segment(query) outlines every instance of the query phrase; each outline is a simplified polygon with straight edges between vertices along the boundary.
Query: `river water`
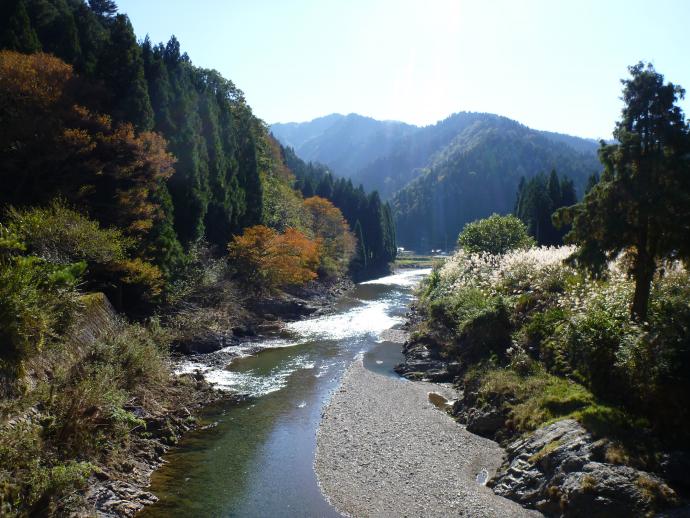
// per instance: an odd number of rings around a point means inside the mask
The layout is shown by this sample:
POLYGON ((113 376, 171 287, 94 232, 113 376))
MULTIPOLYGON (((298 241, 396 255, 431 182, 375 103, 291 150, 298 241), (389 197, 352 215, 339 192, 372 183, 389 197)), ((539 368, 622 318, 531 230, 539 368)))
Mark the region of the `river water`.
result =
POLYGON ((240 404, 221 404, 207 409, 202 418, 207 427, 188 434, 179 446, 166 455, 166 464, 153 475, 151 491, 161 499, 139 514, 143 517, 322 517, 339 516, 321 494, 313 469, 316 435, 322 411, 349 364, 361 357, 366 368, 395 377, 392 367, 403 360, 400 344, 384 341, 385 330, 400 327, 416 283, 431 270, 419 269, 406 271, 357 285, 351 292, 340 298, 333 313, 287 324, 287 335, 265 341, 263 351, 256 355, 237 358, 226 369, 206 368, 204 375, 220 387, 253 396, 248 402, 240 404))

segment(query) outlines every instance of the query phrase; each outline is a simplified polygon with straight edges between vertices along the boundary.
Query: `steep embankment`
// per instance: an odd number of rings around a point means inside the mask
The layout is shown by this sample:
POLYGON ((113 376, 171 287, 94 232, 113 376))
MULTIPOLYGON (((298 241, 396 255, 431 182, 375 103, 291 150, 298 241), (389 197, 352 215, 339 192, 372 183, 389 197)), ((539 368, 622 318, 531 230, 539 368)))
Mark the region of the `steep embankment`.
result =
POLYGON ((335 393, 324 415, 318 435, 315 468, 322 488, 332 504, 340 511, 353 516, 447 516, 451 515, 481 517, 512 516, 539 516, 536 512, 524 510, 517 504, 496 495, 477 481, 493 475, 502 462, 503 452, 496 443, 470 433, 429 402, 428 393, 434 391, 453 398, 453 391, 445 386, 429 383, 411 383, 374 373, 365 369, 361 362, 355 362, 346 373, 340 389, 335 393))

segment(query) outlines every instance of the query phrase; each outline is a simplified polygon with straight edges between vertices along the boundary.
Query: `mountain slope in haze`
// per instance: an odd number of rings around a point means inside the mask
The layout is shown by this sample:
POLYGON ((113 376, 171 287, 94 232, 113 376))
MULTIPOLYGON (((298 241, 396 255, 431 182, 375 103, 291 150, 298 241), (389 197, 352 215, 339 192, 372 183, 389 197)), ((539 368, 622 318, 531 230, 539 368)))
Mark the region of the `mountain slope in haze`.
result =
POLYGON ((410 183, 394 195, 392 202, 396 218, 399 245, 414 248, 452 248, 462 227, 468 222, 485 217, 494 212, 510 213, 514 207, 517 187, 521 177, 528 177, 555 169, 559 175, 566 175, 574 181, 577 189, 581 193, 588 176, 602 168, 595 153, 596 145, 592 143, 592 151, 582 153, 562 138, 553 138, 552 134, 532 130, 512 120, 501 117, 477 119, 469 125, 446 146, 432 157, 428 166, 410 183))
POLYGON ((373 161, 388 154, 401 138, 418 130, 418 127, 395 121, 380 121, 355 114, 344 115, 332 114, 309 122, 299 123, 273 124, 270 129, 273 134, 283 145, 292 147, 300 158, 308 162, 319 162, 328 166, 341 176, 351 177, 358 171, 373 161))
POLYGON ((362 183, 365 187, 374 185, 384 199, 389 199, 398 191, 420 175, 424 167, 428 166, 433 157, 441 152, 469 127, 480 121, 494 121, 502 118, 496 115, 481 113, 457 113, 435 124, 420 128, 415 132, 401 138, 390 153, 370 163, 352 176, 353 183, 362 183))
MULTIPOLYGON (((420 175, 423 169, 429 165, 433 156, 439 153, 467 128, 478 121, 489 121, 511 120, 497 115, 483 113, 461 112, 452 115, 433 125, 419 127, 395 121, 381 121, 353 114, 347 115, 333 114, 302 123, 279 123, 271 126, 272 133, 285 146, 292 147, 302 160, 322 163, 329 166, 337 175, 352 179, 355 184, 362 184, 365 188, 379 191, 383 199, 390 199, 394 194, 420 175)), ((596 158, 597 141, 553 132, 532 130, 550 141, 564 144, 578 152, 596 158)))
POLYGON ((597 141, 552 132, 533 130, 513 120, 493 114, 461 112, 453 115, 433 125, 422 127, 379 121, 355 115, 332 115, 306 123, 272 126, 273 134, 286 145, 291 145, 302 159, 326 163, 336 174, 346 177, 368 189, 378 190, 383 198, 392 200, 399 242, 403 246, 420 249, 452 247, 459 232, 466 222, 489 215, 493 212, 506 213, 512 211, 518 183, 522 175, 528 178, 554 170, 573 179, 579 193, 583 190, 587 177, 601 168, 597 155, 597 141))

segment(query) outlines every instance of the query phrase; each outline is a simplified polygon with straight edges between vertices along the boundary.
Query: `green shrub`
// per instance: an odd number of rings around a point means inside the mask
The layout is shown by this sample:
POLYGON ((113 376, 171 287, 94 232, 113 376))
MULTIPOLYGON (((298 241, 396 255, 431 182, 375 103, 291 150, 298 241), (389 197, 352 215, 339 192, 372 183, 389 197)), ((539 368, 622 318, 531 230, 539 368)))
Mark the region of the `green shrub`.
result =
POLYGON ((649 322, 638 340, 624 341, 616 354, 616 368, 625 382, 627 403, 651 418, 656 428, 669 440, 683 444, 687 439, 687 430, 690 425, 690 283, 687 272, 674 272, 657 281, 650 301, 649 322))
POLYGON ((487 297, 482 291, 475 288, 467 288, 457 291, 451 296, 431 301, 428 307, 428 313, 432 327, 441 326, 450 331, 453 338, 446 346, 445 353, 450 359, 459 361, 467 367, 481 360, 493 357, 502 361, 511 342, 511 324, 508 310, 503 300, 499 298, 487 297))
POLYGON ((156 302, 164 287, 164 278, 159 268, 142 257, 135 257, 137 249, 144 245, 124 235, 118 228, 101 228, 99 223, 68 207, 60 200, 52 202, 47 208, 9 209, 6 215, 6 230, 16 237, 22 246, 21 251, 32 256, 36 256, 52 264, 63 265, 82 262, 88 266, 83 275, 88 289, 107 293, 112 302, 121 310, 132 310, 144 305, 156 302))
POLYGON ((8 259, 0 259, 0 370, 19 373, 22 362, 32 355, 40 351, 47 342, 56 338, 67 329, 78 302, 77 284, 85 266, 81 263, 62 266, 54 265, 36 257, 17 257, 8 259))
POLYGON ((462 332, 457 341, 457 348, 462 358, 465 363, 473 363, 489 358, 495 358, 501 361, 505 360, 507 350, 511 344, 511 334, 512 326, 510 320, 510 315, 507 307, 502 299, 498 298, 492 300, 490 305, 488 305, 475 314, 472 319, 467 321, 463 327, 462 332))
POLYGON ((481 290, 471 287, 457 290, 451 295, 431 300, 428 305, 428 313, 433 322, 442 325, 457 334, 462 333, 466 325, 491 305, 491 300, 485 296, 481 290))
POLYGON ((439 267, 434 267, 429 275, 422 280, 418 294, 422 303, 438 298, 440 296, 439 289, 441 286, 441 280, 439 267))
POLYGON ((0 429, 0 515, 28 515, 43 516, 52 514, 59 504, 64 511, 69 507, 69 497, 74 495, 75 491, 84 487, 88 478, 93 470, 93 465, 87 462, 80 462, 72 460, 60 461, 52 452, 46 451, 41 426, 21 419, 13 426, 0 429))
POLYGON ((624 343, 634 343, 641 338, 637 329, 628 319, 627 315, 617 315, 598 305, 593 305, 585 313, 570 320, 565 335, 565 346, 569 364, 576 379, 591 388, 594 393, 611 401, 624 401, 626 389, 616 366, 617 354, 624 343))
POLYGON ((493 213, 490 217, 469 223, 465 226, 458 238, 458 245, 469 253, 487 253, 495 255, 504 254, 512 250, 529 248, 535 245, 534 239, 529 236, 526 227, 522 221, 513 215, 503 216, 493 213))
POLYGON ((62 201, 55 201, 46 208, 15 209, 11 207, 7 212, 7 227, 25 246, 28 253, 38 256, 53 263, 66 264, 83 261, 93 264, 106 264, 127 258, 127 250, 133 246, 132 240, 124 237, 119 229, 102 229, 98 223, 69 208, 62 201))

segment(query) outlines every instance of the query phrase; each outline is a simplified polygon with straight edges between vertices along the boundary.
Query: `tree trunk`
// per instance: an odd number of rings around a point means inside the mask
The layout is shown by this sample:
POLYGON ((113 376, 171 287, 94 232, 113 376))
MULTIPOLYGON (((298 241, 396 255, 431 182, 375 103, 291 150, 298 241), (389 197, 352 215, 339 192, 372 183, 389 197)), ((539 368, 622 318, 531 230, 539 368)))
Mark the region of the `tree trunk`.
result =
POLYGON ((631 316, 634 321, 639 322, 644 322, 647 318, 648 306, 651 289, 651 285, 656 267, 654 259, 645 249, 638 250, 633 272, 635 280, 635 288, 631 310, 631 316))

